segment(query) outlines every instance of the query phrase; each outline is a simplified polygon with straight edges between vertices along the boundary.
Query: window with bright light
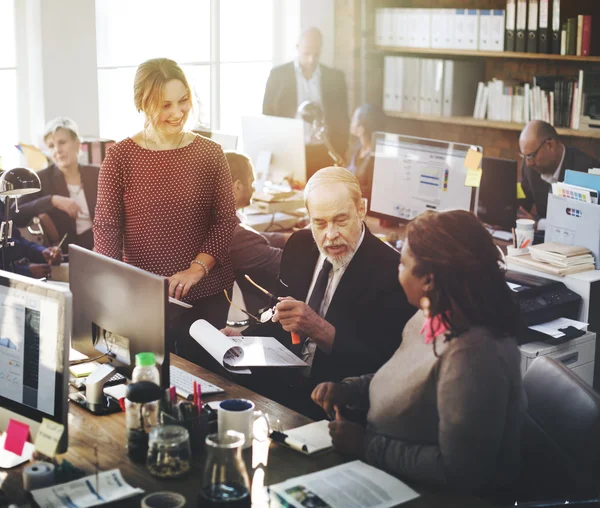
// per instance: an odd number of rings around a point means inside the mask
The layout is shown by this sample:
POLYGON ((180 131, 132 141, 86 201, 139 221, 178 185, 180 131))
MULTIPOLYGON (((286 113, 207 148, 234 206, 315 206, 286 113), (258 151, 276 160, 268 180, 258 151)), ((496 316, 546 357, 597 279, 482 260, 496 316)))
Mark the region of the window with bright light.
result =
POLYGON ((172 0, 168 3, 163 0, 103 0, 96 2, 98 73, 101 136, 119 140, 140 130, 143 126, 143 115, 136 113, 133 101, 133 83, 136 67, 149 58, 168 57, 178 62, 186 74, 194 95, 194 110, 188 123, 187 128, 207 128, 233 134, 241 134, 241 115, 261 114, 264 89, 274 56, 274 13, 276 0, 172 0))
POLYGON ((0 0, 0 96, 3 102, 0 125, 0 146, 4 146, 18 142, 19 131, 17 105, 17 82, 16 59, 15 18, 14 0, 0 0))

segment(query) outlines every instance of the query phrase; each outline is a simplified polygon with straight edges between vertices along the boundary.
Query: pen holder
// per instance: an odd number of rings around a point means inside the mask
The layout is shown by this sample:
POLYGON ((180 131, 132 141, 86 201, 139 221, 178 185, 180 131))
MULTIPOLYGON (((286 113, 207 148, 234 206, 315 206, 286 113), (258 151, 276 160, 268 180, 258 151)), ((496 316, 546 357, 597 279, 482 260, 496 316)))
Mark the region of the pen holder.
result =
POLYGON ((208 405, 205 405, 200 413, 197 417, 193 417, 182 419, 178 419, 171 415, 165 412, 161 412, 161 423, 164 425, 178 425, 183 427, 189 432, 190 444, 193 456, 199 457, 204 451, 206 435, 217 431, 217 418, 216 411, 212 410, 208 405))

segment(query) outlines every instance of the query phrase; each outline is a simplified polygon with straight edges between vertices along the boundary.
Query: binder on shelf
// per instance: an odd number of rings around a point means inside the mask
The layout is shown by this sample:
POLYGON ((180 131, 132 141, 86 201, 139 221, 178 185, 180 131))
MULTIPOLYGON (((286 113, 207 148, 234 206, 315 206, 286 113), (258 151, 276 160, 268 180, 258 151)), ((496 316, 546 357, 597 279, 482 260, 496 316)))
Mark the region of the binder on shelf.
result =
POLYGON ((375 39, 378 46, 384 46, 386 41, 385 38, 385 21, 386 23, 385 14, 385 9, 380 8, 376 10, 376 35, 375 39))
POLYGON ((479 38, 479 42, 478 49, 482 51, 487 51, 491 50, 492 44, 492 11, 488 9, 483 9, 479 11, 480 18, 479 21, 480 25, 479 38))
POLYGON ((442 49, 446 48, 445 43, 445 35, 447 18, 445 9, 432 9, 431 16, 431 47, 437 49, 442 49))
POLYGON ((396 77, 396 57, 390 56, 385 56, 384 61, 384 84, 383 107, 384 111, 396 111, 395 95, 396 77))
POLYGON ((467 9, 456 9, 455 12, 455 34, 454 32, 455 49, 467 49, 467 9))
POLYGON ((539 53, 547 54, 551 52, 551 47, 550 40, 551 36, 550 25, 550 16, 549 3, 553 0, 540 0, 539 9, 539 32, 538 37, 539 41, 539 53))
POLYGON ((419 58, 407 57, 404 61, 403 92, 403 112, 418 114, 420 110, 420 92, 419 88, 420 84, 420 68, 421 62, 419 58))
POLYGON ((433 71, 433 76, 432 101, 431 114, 434 116, 442 116, 443 110, 443 93, 444 71, 444 61, 440 59, 435 59, 432 61, 433 71))
POLYGON ((560 16, 561 15, 560 4, 560 0, 552 0, 552 33, 551 50, 552 54, 561 54, 561 42, 562 38, 561 36, 562 28, 560 16))
POLYGON ((526 43, 527 33, 527 0, 517 0, 516 28, 516 32, 515 49, 518 52, 525 52, 527 47, 526 43))
POLYGON ((464 45, 463 49, 476 50, 478 49, 479 39, 479 10, 475 9, 467 9, 466 12, 465 34, 464 45))
POLYGON ((390 9, 392 12, 392 28, 394 32, 392 39, 393 39, 393 45, 397 47, 407 47, 409 42, 408 38, 406 22, 406 9, 397 8, 395 9, 390 9))
POLYGON ((456 38, 456 22, 455 9, 443 9, 445 18, 445 25, 443 43, 445 49, 457 49, 456 38))
POLYGON ((395 111, 399 112, 403 110, 403 99, 404 77, 404 65, 405 57, 396 57, 395 75, 394 98, 394 103, 395 111))
POLYGON ((433 59, 426 58, 428 59, 421 59, 420 70, 420 81, 419 92, 420 96, 419 107, 419 114, 427 116, 432 116, 432 92, 433 84, 432 80, 433 76, 433 59))
POLYGON ((516 47, 516 0, 507 0, 506 9, 505 37, 505 51, 515 51, 516 47))
POLYGON ((538 53, 538 32, 539 22, 538 18, 539 8, 539 4, 538 0, 529 0, 528 16, 527 39, 526 47, 526 51, 530 53, 538 53))
POLYGON ((494 51, 504 51, 505 25, 505 10, 492 10, 491 13, 492 13, 490 22, 491 28, 491 45, 489 50, 494 51))

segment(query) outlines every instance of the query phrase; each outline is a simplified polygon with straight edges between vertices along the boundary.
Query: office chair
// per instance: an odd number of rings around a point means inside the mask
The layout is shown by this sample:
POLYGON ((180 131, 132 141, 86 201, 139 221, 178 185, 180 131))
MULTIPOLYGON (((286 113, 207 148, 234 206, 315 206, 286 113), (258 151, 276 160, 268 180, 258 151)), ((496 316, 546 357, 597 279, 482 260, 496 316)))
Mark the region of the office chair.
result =
MULTIPOLYGON (((548 357, 542 357, 535 360, 525 374, 523 384, 528 400, 528 405, 522 433, 522 467, 518 490, 519 505, 524 501, 556 500, 563 504, 568 500, 575 504, 577 500, 590 500, 599 498, 600 485, 600 396, 589 386, 564 365, 548 357)), ((522 506, 552 506, 551 504, 534 502, 522 506)))

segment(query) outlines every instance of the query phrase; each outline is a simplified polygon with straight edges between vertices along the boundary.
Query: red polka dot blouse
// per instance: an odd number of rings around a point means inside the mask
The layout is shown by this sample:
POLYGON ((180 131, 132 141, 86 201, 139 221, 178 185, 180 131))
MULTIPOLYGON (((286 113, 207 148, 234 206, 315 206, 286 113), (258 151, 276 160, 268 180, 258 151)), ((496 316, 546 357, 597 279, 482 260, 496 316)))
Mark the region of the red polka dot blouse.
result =
POLYGON ((100 170, 97 204, 94 223, 94 245, 97 252, 123 261, 153 273, 168 277, 189 267, 192 260, 200 253, 211 254, 217 261, 210 273, 189 291, 186 301, 193 302, 204 297, 214 295, 233 285, 234 275, 228 253, 233 231, 237 224, 230 171, 220 145, 198 135, 191 144, 174 150, 156 151, 141 148, 129 137, 110 148, 100 170))

